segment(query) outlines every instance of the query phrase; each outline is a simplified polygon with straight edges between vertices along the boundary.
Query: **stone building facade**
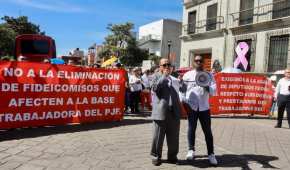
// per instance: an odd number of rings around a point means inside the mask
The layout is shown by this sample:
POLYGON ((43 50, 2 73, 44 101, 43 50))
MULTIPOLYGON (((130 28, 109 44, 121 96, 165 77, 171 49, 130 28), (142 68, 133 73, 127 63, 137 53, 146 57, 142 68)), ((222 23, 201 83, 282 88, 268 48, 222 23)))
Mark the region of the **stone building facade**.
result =
POLYGON ((248 61, 248 66, 244 68, 241 62, 237 67, 243 70, 249 72, 265 73, 266 72, 274 72, 278 70, 282 70, 290 66, 290 58, 289 54, 290 46, 289 42, 290 28, 290 0, 184 0, 183 21, 183 26, 181 38, 181 61, 180 65, 184 67, 191 66, 193 56, 198 55, 203 55, 206 61, 206 66, 210 71, 213 61, 218 60, 223 67, 233 67, 235 61, 240 57, 237 53, 241 53, 244 49, 240 48, 240 43, 247 43, 247 48, 242 55, 248 61))

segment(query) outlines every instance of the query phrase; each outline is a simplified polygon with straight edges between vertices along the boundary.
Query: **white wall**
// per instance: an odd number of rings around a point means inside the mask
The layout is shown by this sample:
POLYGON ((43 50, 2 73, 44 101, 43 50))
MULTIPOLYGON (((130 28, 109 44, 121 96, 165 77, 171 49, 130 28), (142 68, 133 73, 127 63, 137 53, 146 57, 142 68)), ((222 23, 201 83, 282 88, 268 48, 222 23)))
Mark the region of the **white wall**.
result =
POLYGON ((159 42, 148 42, 140 46, 140 48, 145 49, 149 49, 149 53, 156 53, 154 54, 160 56, 161 52, 160 49, 161 51, 160 47, 161 49, 161 41, 159 42))
POLYGON ((159 21, 154 22, 144 25, 140 27, 139 28, 139 32, 138 39, 142 39, 143 36, 153 35, 157 35, 161 37, 162 36, 163 24, 163 20, 159 20, 159 21))
POLYGON ((266 33, 265 31, 263 32, 258 32, 257 35, 256 53, 255 68, 255 72, 266 72, 265 68, 264 67, 266 59, 267 61, 266 56, 267 56, 265 52, 267 51, 265 51, 266 45, 266 33))
POLYGON ((159 42, 157 41, 148 41, 140 46, 140 48, 145 49, 149 49, 150 52, 155 52, 155 54, 161 57, 167 57, 168 55, 168 40, 171 40, 172 42, 171 48, 170 52, 176 54, 176 61, 175 63, 176 67, 179 67, 180 53, 180 47, 181 41, 179 37, 181 36, 182 25, 181 22, 169 19, 163 19, 158 21, 150 23, 140 27, 139 30, 139 40, 146 36, 153 35, 159 36, 160 40, 159 42))
POLYGON ((211 52, 212 54, 212 60, 213 62, 216 58, 217 59, 222 63, 225 61, 223 61, 224 51, 224 37, 221 37, 217 38, 207 39, 196 41, 186 42, 182 42, 181 46, 182 50, 181 56, 180 67, 187 67, 192 65, 192 57, 194 56, 190 56, 190 51, 193 51, 193 53, 203 53, 203 51, 205 51, 204 53, 211 52))
POLYGON ((172 20, 165 20, 163 21, 164 26, 163 33, 161 49, 161 56, 163 57, 167 57, 168 55, 168 40, 172 41, 170 51, 171 53, 175 53, 176 57, 176 61, 172 64, 175 64, 177 68, 179 67, 180 59, 181 40, 180 39, 181 34, 182 26, 181 22, 179 22, 172 20))

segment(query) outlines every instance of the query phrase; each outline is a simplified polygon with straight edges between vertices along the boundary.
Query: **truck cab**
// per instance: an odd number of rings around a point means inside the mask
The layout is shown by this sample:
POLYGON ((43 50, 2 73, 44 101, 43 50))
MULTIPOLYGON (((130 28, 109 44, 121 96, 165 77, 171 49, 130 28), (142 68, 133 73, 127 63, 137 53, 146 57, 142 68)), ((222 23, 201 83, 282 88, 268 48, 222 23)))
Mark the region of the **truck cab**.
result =
POLYGON ((47 59, 49 60, 53 58, 56 58, 56 52, 55 41, 51 37, 42 35, 32 34, 24 34, 16 37, 15 44, 15 56, 18 62, 19 61, 20 61, 42 62, 47 59))

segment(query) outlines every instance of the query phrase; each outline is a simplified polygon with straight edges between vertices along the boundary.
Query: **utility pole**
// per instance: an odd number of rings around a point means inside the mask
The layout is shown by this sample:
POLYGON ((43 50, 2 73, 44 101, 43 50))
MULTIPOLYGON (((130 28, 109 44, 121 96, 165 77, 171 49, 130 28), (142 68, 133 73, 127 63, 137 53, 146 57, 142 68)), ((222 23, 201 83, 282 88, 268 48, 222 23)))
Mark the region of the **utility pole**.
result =
POLYGON ((173 41, 169 40, 167 41, 168 49, 168 60, 170 60, 170 53, 172 42, 173 41))

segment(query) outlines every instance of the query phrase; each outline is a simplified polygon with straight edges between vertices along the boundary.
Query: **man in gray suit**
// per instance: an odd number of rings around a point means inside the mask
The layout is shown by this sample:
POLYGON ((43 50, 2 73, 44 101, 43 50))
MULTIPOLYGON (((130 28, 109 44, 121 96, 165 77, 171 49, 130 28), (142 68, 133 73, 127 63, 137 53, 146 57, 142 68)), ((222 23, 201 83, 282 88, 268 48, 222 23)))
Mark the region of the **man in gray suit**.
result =
POLYGON ((181 111, 179 97, 176 88, 172 87, 174 82, 176 85, 176 79, 170 75, 171 71, 171 65, 168 59, 162 58, 159 64, 159 72, 155 73, 151 86, 154 93, 153 98, 153 104, 152 115, 151 117, 153 121, 153 138, 151 150, 151 155, 153 156, 152 163, 153 165, 158 166, 161 164, 161 160, 163 143, 165 135, 167 140, 168 150, 167 158, 169 163, 178 163, 177 155, 179 150, 179 141, 180 119, 180 113, 181 111))

